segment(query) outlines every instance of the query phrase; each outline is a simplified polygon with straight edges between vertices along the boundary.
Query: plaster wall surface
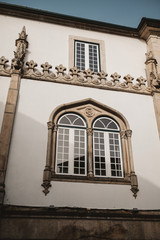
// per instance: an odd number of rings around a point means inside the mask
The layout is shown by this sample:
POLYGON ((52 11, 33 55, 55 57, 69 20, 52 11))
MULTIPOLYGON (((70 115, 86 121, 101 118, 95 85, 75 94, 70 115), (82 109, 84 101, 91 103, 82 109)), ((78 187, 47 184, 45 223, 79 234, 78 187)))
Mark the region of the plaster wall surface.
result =
POLYGON ((32 206, 48 206, 53 205, 57 207, 61 206, 94 208, 127 209, 135 208, 144 209, 159 209, 160 205, 159 201, 160 197, 160 183, 159 179, 160 157, 159 139, 154 110, 152 96, 105 90, 61 84, 22 79, 18 104, 12 139, 10 154, 6 179, 6 187, 5 204, 32 206), (47 139, 48 130, 46 124, 52 111, 58 106, 62 104, 84 99, 91 98, 117 110, 123 114, 129 122, 130 128, 133 132, 132 139, 133 154, 135 169, 139 183, 139 191, 136 200, 132 195, 129 185, 100 184, 65 182, 52 182, 49 195, 45 196, 41 186, 46 159, 47 139))
POLYGON ((8 91, 10 80, 10 78, 6 77, 4 77, 0 76, 0 129, 1 129, 3 118, 4 111, 7 97, 8 91))
POLYGON ((26 30, 28 35, 28 39, 29 45, 26 56, 26 62, 32 60, 37 62, 39 69, 41 64, 48 62, 53 66, 53 71, 56 65, 63 64, 68 70, 69 62, 69 36, 72 35, 87 38, 99 40, 103 40, 105 45, 106 70, 109 76, 115 72, 117 72, 123 77, 128 74, 129 74, 136 79, 141 76, 146 77, 145 70, 145 63, 146 43, 144 40, 103 33, 81 29, 73 28, 54 24, 46 23, 30 20, 20 19, 13 17, 6 16, 0 15, 0 21, 1 33, 0 38, 1 46, 0 44, 1 55, 3 55, 10 60, 13 58, 13 52, 15 49, 15 41, 18 37, 18 33, 20 33, 23 26, 26 26, 26 30))

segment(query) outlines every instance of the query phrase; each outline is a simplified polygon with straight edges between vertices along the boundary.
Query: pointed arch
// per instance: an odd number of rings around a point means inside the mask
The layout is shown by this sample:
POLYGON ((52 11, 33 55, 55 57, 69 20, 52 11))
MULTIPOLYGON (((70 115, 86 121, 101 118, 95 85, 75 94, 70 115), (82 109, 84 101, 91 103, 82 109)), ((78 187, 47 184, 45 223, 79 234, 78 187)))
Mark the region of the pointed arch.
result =
MULTIPOLYGON (((54 109, 50 115, 48 125, 48 138, 47 153, 46 166, 44 170, 43 184, 42 185, 44 188, 44 193, 47 194, 51 185, 51 180, 59 180, 60 178, 67 181, 78 181, 85 182, 127 184, 131 184, 131 189, 134 194, 132 194, 136 197, 138 190, 138 185, 137 178, 135 174, 131 142, 131 138, 132 132, 130 129, 129 124, 126 118, 118 111, 91 98, 87 98, 82 100, 76 101, 61 105, 54 109), (59 124, 59 119, 62 119, 62 116, 71 116, 69 115, 78 116, 85 121, 86 125, 86 129, 87 157, 87 175, 78 177, 72 172, 69 176, 68 171, 65 177, 62 172, 61 176, 57 174, 56 167, 57 162, 56 158, 56 152, 57 132, 60 127, 59 124), (95 165, 93 165, 93 125, 96 121, 96 119, 101 119, 102 123, 110 119, 110 123, 112 123, 113 127, 117 127, 118 133, 114 134, 116 139, 116 135, 119 134, 119 146, 121 146, 120 154, 122 159, 120 164, 123 164, 123 174, 116 174, 114 179, 112 174, 103 173, 103 179, 101 175, 99 177, 95 176, 95 170, 94 172, 95 165)), ((79 161, 78 166, 83 163, 79 161)), ((110 127, 110 130, 114 131, 115 130, 110 127)), ((72 148, 68 151, 74 151, 72 148)), ((71 131, 73 135, 74 134, 72 129, 71 131)), ((105 145, 108 140, 105 140, 105 145)), ((73 147, 75 143, 72 142, 73 147)), ((78 127, 77 125, 72 127, 78 127)), ((103 134, 106 136, 108 134, 103 134)), ((64 129, 64 126, 61 127, 64 129)), ((80 145, 80 141, 78 144, 80 145)))

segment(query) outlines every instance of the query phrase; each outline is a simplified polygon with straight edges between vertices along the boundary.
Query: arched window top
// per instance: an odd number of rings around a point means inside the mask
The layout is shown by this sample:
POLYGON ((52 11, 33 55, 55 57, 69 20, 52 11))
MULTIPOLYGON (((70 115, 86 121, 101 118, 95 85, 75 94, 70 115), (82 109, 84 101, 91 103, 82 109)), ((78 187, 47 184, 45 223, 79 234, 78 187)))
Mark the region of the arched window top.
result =
POLYGON ((59 118, 58 123, 60 125, 70 126, 79 127, 86 127, 86 123, 85 122, 79 115, 72 113, 69 113, 65 114, 59 118))
POLYGON ((117 123, 112 119, 108 117, 101 117, 97 119, 96 119, 93 125, 93 128, 107 130, 114 130, 119 131, 120 129, 117 123))

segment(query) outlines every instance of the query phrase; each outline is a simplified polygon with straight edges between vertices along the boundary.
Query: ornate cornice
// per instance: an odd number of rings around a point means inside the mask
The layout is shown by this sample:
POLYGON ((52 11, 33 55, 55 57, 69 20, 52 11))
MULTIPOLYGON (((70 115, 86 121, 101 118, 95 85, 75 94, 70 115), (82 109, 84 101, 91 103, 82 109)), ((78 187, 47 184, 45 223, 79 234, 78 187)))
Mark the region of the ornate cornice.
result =
MULTIPOLYGON (((85 70, 86 71, 81 71, 75 67, 70 69, 69 73, 66 73, 66 68, 61 64, 54 68, 58 71, 55 73, 51 72, 52 66, 47 62, 41 65, 42 71, 40 71, 36 68, 38 64, 32 60, 26 63, 26 67, 23 67, 23 70, 21 74, 22 78, 38 80, 39 81, 44 81, 60 83, 67 84, 82 86, 97 88, 108 90, 112 90, 119 91, 135 93, 151 95, 154 90, 160 92, 160 88, 159 83, 157 78, 157 83, 156 88, 153 84, 151 87, 147 87, 145 78, 141 76, 141 77, 137 78, 135 82, 133 77, 128 74, 123 77, 124 80, 122 80, 120 75, 116 72, 108 77, 107 78, 108 74, 103 71, 99 72, 100 73, 95 73, 89 69, 85 70)), ((11 76, 11 71, 12 73, 13 66, 9 67, 9 66, 5 64, 9 62, 4 56, 0 58, 0 76, 11 76)), ((12 63, 13 65, 13 60, 12 63)))

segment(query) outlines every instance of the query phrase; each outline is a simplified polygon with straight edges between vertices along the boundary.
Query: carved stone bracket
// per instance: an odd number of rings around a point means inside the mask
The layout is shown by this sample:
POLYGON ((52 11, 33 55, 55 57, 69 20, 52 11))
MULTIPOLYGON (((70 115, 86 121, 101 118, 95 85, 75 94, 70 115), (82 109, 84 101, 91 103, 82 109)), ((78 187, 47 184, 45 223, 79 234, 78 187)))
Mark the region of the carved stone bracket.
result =
POLYGON ((138 190, 139 192, 138 186, 138 182, 137 177, 134 172, 132 173, 131 174, 131 190, 133 193, 133 195, 136 199, 137 195, 138 190))
POLYGON ((49 192, 49 188, 52 186, 50 182, 51 178, 51 170, 49 166, 46 166, 44 170, 43 182, 41 186, 45 189, 43 191, 46 196, 49 192))
POLYGON ((0 74, 7 76, 10 76, 10 69, 6 69, 6 64, 10 61, 3 56, 0 58, 0 74))

